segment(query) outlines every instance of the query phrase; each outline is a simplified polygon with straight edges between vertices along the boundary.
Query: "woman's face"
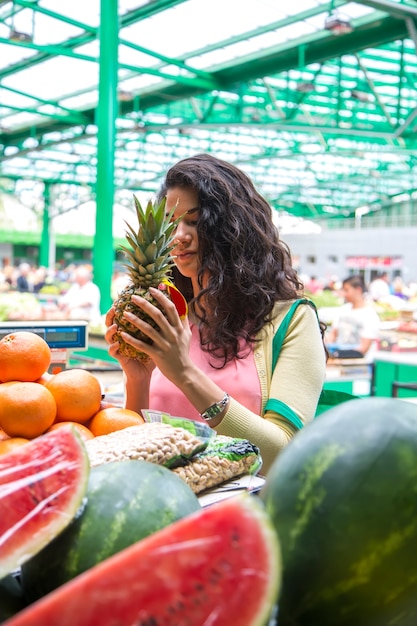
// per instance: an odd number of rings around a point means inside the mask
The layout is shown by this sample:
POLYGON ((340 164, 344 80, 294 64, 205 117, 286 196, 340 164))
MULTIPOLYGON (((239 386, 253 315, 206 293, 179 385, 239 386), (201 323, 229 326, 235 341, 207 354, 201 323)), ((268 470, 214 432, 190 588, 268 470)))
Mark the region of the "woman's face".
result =
POLYGON ((166 198, 166 210, 168 214, 175 207, 173 219, 181 218, 177 226, 174 237, 175 246, 172 251, 172 255, 176 266, 182 275, 191 279, 195 287, 197 287, 197 276, 199 265, 197 223, 199 216, 199 208, 198 195, 196 191, 190 188, 175 187, 167 191, 166 198))

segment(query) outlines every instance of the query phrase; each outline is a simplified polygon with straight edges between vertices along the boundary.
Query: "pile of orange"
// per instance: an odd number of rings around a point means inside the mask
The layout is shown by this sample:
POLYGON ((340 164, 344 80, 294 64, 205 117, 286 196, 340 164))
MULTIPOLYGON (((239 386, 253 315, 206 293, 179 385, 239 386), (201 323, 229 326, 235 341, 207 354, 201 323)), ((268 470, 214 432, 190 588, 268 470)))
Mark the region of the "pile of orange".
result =
POLYGON ((102 401, 102 390, 99 380, 89 371, 79 368, 64 370, 53 375, 48 372, 52 356, 48 344, 36 333, 21 331, 5 336, 0 342, 0 455, 8 452, 13 449, 42 434, 71 423, 83 439, 86 440, 131 426, 144 424, 144 420, 137 412, 110 405, 102 401))

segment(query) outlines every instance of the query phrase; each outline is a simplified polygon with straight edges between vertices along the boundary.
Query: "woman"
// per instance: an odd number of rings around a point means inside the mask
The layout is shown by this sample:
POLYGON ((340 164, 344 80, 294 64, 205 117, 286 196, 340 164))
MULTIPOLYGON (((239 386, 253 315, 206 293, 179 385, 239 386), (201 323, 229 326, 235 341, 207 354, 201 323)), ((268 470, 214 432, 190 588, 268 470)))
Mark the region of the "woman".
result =
POLYGON ((291 303, 299 297, 302 287, 291 264, 291 255, 286 245, 280 240, 272 219, 272 210, 247 176, 233 165, 207 154, 200 154, 180 161, 168 171, 160 193, 161 198, 166 196, 167 213, 175 206, 174 218, 181 217, 175 232, 173 279, 189 303, 189 318, 181 320, 173 304, 158 289, 151 292, 166 311, 166 319, 156 307, 136 296, 134 302, 151 316, 160 328, 160 334, 135 316, 127 318, 154 341, 151 346, 124 334, 123 339, 150 356, 146 363, 120 356, 117 343, 112 343, 116 327, 113 323, 114 311, 107 314, 109 353, 120 361, 126 380, 126 407, 138 411, 146 407, 197 420, 203 417, 219 434, 248 439, 260 449, 264 473, 301 426, 313 418, 325 375, 325 351, 316 312, 309 306, 299 306, 290 325, 276 367, 272 373, 272 338, 291 303), (294 420, 264 408, 269 398, 275 398, 297 416, 294 420))

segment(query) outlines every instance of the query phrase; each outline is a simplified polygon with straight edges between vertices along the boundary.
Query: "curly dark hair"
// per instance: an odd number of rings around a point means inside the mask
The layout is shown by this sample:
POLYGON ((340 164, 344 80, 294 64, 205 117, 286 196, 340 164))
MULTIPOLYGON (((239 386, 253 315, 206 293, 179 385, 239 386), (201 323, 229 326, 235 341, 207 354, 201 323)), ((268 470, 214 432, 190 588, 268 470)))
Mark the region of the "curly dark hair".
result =
POLYGON ((243 357, 246 352, 240 349, 242 342, 253 345, 257 334, 271 318, 274 305, 277 301, 291 300, 298 297, 303 287, 293 267, 289 248, 279 237, 278 231, 272 220, 272 209, 245 173, 232 164, 208 154, 198 154, 179 161, 168 170, 159 194, 160 199, 165 196, 168 190, 176 187, 191 188, 197 192, 199 200, 199 219, 197 225, 199 244, 199 282, 201 290, 194 300, 190 280, 173 267, 173 280, 189 302, 200 323, 200 337, 202 349, 213 354, 225 364, 230 360, 243 357), (208 276, 208 282, 203 289, 203 276, 208 276))

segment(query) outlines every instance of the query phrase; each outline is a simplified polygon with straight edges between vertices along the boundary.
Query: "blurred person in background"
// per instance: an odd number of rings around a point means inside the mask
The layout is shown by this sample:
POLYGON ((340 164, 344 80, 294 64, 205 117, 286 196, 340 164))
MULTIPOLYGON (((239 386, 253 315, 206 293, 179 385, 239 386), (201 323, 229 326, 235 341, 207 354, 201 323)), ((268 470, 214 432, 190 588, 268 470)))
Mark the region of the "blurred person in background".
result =
POLYGON ((323 286, 320 280, 315 276, 311 276, 311 277, 305 284, 305 290, 313 295, 323 290, 323 286))
POLYGON ((393 293, 391 292, 389 277, 387 272, 380 272, 376 277, 369 285, 369 294, 373 301, 378 301, 382 300, 393 293))
POLYGON ((336 275, 332 275, 325 284, 323 288, 323 291, 328 291, 336 293, 341 289, 341 283, 339 279, 336 275))
POLYGON ((59 307, 66 315, 67 319, 75 319, 86 320, 93 323, 100 320, 100 304, 101 296, 99 288, 92 280, 92 270, 87 266, 79 266, 75 268, 71 278, 72 285, 64 295, 60 298, 59 307))
POLYGON ((46 283, 47 273, 47 268, 43 266, 41 266, 36 269, 35 270, 33 274, 33 289, 35 293, 39 293, 43 286, 44 287, 46 283))
POLYGON ((16 287, 17 291, 22 292, 33 292, 33 284, 31 280, 31 268, 30 263, 24 262, 19 265, 18 272, 16 279, 16 287))
POLYGON ((367 362, 372 362, 377 348, 377 340, 379 336, 380 319, 374 307, 367 297, 365 284, 362 276, 354 275, 342 280, 342 293, 345 303, 337 311, 330 330, 326 334, 326 344, 331 358, 366 358, 367 362))
POLYGON ((396 276, 393 281, 392 284, 392 294, 397 297, 402 299, 403 300, 407 300, 409 296, 407 292, 407 288, 404 284, 403 280, 401 276, 396 276))

